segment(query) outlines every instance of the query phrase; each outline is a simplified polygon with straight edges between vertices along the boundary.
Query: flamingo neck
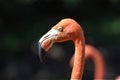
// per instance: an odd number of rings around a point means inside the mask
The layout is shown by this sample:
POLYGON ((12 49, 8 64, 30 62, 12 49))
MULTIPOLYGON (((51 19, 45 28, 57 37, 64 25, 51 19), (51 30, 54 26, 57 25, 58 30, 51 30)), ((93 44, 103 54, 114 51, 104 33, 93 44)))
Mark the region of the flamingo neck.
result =
POLYGON ((95 65, 94 78, 95 79, 99 79, 104 80, 105 70, 105 65, 104 60, 101 54, 101 53, 96 50, 96 54, 93 54, 92 58, 95 65))
POLYGON ((85 49, 84 45, 85 47, 84 39, 78 39, 74 41, 75 47, 75 51, 74 62, 71 76, 71 80, 81 80, 82 78, 83 71, 84 67, 84 59, 85 53, 85 49))

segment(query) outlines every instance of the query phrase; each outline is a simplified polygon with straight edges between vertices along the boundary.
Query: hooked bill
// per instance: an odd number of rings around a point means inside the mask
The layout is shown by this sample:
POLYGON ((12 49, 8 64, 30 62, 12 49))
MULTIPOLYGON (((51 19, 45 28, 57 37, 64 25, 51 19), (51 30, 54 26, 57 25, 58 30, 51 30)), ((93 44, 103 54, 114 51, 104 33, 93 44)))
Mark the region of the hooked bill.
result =
POLYGON ((41 43, 39 41, 38 43, 38 48, 40 60, 43 64, 46 60, 46 51, 41 47, 41 43))

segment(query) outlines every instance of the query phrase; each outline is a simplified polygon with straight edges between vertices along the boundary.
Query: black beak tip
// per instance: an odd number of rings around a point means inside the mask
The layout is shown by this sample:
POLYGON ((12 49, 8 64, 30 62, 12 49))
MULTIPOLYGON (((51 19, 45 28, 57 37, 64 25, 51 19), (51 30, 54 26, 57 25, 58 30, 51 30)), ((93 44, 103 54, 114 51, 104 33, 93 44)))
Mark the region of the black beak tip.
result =
POLYGON ((41 63, 45 63, 46 59, 46 54, 45 50, 41 47, 41 43, 39 41, 38 43, 38 50, 41 63))

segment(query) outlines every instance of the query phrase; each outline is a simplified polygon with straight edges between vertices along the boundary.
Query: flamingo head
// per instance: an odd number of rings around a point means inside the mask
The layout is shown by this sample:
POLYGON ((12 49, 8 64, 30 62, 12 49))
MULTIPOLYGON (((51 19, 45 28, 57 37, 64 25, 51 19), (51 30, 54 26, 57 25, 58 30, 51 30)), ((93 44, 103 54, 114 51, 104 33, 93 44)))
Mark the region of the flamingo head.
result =
POLYGON ((43 62, 44 62, 46 57, 46 52, 52 47, 55 42, 62 42, 70 40, 73 40, 74 41, 77 36, 78 36, 80 31, 79 32, 80 29, 78 28, 80 28, 78 24, 77 25, 77 21, 76 23, 73 19, 64 19, 62 20, 48 31, 45 35, 42 36, 38 42, 38 46, 40 61, 43 62))

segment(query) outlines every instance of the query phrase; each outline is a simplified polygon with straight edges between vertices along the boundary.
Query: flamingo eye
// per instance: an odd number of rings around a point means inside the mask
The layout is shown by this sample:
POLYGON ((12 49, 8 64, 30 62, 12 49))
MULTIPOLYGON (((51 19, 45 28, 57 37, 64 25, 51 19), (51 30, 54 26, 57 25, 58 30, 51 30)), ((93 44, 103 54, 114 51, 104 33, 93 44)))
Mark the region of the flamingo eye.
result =
POLYGON ((58 27, 57 30, 61 32, 63 31, 63 28, 62 27, 58 27))

